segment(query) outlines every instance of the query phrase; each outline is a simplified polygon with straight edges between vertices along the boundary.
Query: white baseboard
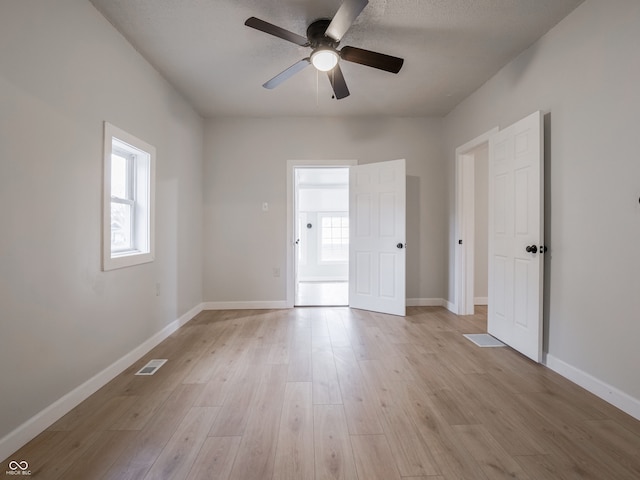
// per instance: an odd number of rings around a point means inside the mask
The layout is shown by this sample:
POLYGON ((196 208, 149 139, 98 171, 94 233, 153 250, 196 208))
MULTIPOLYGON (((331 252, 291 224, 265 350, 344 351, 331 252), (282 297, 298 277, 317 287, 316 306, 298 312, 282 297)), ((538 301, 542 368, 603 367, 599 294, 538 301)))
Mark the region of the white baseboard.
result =
POLYGON ((446 304, 444 299, 440 298, 406 298, 406 306, 435 306, 444 307, 446 304))
MULTIPOLYGON (((224 301, 222 302, 207 302, 203 303, 203 310, 232 310, 255 309, 281 309, 290 308, 285 301, 224 301)), ((436 306, 447 307, 448 302, 440 298, 406 298, 406 306, 436 306)))
POLYGON ((444 304, 443 306, 449 310, 451 312, 457 314, 457 305, 445 299, 443 299, 444 304))
POLYGON ((289 308, 286 301, 282 300, 283 301, 234 301, 212 302, 207 302, 203 303, 203 310, 228 310, 261 309, 282 309, 289 308))
POLYGON ((474 300, 474 305, 488 305, 488 297, 475 297, 474 300))
POLYGON ((203 303, 190 310, 134 349, 97 374, 56 401, 32 417, 0 440, 0 460, 8 457, 42 432, 47 428, 138 360, 179 328, 185 324, 203 310, 203 303))
POLYGON ((316 283, 322 283, 326 282, 331 283, 348 283, 348 278, 344 278, 343 276, 320 276, 316 277, 310 276, 308 277, 298 277, 298 282, 305 283, 303 282, 316 283))
POLYGON ((635 418, 640 420, 640 400, 635 398, 620 390, 569 364, 549 354, 545 354, 544 363, 547 367, 590 392, 635 418))
MULTIPOLYGON (((203 310, 231 310, 254 309, 281 309, 290 308, 285 301, 226 301, 224 302, 205 302, 203 305, 203 310)), ((448 302, 441 298, 406 298, 406 306, 433 306, 448 307, 448 302)))
MULTIPOLYGON (((255 309, 281 309, 290 308, 285 301, 228 301, 226 302, 205 302, 203 305, 203 310, 232 310, 255 309)), ((406 306, 431 306, 448 307, 449 302, 446 301, 440 298, 406 298, 406 306)))
POLYGON ((456 313, 456 306, 452 303, 442 298, 407 298, 406 303, 407 306, 432 306, 443 307, 455 313, 456 313))

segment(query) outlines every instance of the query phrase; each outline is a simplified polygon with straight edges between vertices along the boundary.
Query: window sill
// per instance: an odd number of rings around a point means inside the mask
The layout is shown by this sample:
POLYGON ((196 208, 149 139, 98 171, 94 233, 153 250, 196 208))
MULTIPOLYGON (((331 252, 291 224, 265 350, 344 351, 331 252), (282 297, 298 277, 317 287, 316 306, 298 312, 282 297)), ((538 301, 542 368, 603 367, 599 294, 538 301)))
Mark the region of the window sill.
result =
POLYGON ((152 253, 134 253, 126 252, 110 258, 105 258, 103 264, 103 271, 113 270, 151 262, 155 259, 152 253))

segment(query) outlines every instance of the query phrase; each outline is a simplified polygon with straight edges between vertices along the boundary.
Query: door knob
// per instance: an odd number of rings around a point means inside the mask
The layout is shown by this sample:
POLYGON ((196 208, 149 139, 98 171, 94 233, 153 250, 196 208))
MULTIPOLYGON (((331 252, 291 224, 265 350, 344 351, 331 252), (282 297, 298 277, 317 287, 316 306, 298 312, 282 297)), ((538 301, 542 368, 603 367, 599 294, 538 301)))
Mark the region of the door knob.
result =
POLYGON ((530 245, 532 246, 528 246, 524 249, 529 253, 537 253, 538 249, 539 248, 535 245, 530 245))
POLYGON ((398 250, 399 249, 405 248, 404 247, 403 243, 398 243, 397 246, 398 250))

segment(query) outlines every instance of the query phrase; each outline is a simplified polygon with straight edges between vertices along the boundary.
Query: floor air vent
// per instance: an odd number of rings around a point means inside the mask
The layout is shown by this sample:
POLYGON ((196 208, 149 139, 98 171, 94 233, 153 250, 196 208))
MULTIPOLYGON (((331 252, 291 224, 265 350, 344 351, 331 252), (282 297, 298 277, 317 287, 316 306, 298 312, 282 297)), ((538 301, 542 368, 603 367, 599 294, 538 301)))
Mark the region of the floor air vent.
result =
POLYGON ((497 339, 492 336, 488 334, 464 334, 463 336, 470 340, 475 344, 480 347, 502 347, 507 346, 497 339))
POLYGON ((155 359, 149 361, 145 366, 138 371, 135 375, 153 375, 168 359, 155 359))

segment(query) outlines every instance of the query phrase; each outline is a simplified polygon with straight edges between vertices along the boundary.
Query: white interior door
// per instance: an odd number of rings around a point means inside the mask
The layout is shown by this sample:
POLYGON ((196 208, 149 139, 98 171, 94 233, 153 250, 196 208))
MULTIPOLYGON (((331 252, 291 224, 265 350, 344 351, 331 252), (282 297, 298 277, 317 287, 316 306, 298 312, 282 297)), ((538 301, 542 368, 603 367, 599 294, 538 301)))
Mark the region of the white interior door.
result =
POLYGON ((543 222, 543 120, 540 111, 531 115, 492 136, 489 141, 489 280, 488 333, 492 335, 537 362, 541 362, 542 350, 542 340, 543 222))
POLYGON ((405 258, 406 174, 405 159, 350 167, 350 185, 349 189, 350 213, 349 301, 350 307, 398 315, 405 315, 405 258))

